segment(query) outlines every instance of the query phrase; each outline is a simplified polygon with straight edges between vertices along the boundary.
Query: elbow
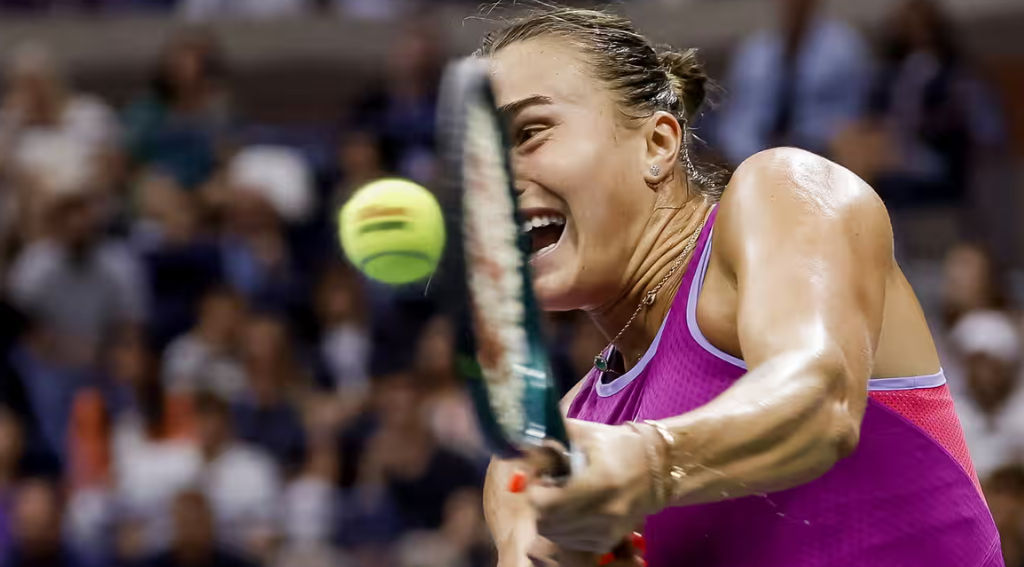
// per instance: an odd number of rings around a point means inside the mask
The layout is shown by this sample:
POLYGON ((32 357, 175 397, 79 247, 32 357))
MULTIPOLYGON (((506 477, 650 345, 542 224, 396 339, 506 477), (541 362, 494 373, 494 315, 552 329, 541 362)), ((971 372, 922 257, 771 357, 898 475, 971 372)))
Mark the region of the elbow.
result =
MULTIPOLYGON (((840 461, 854 452, 859 444, 859 425, 849 412, 840 407, 824 408, 818 413, 819 419, 813 425, 808 424, 811 433, 805 437, 805 443, 801 449, 802 455, 793 461, 793 481, 791 485, 799 485, 814 480, 828 472, 840 461)), ((834 404, 822 404, 828 406, 834 404)))
MULTIPOLYGON (((833 389, 834 396, 821 405, 817 427, 818 435, 817 443, 824 463, 829 468, 837 462, 851 455, 859 445, 860 435, 860 428, 863 415, 864 403, 857 403, 851 400, 848 395, 844 395, 847 389, 842 387, 833 389)), ((838 378, 844 383, 849 383, 845 378, 838 378)))
POLYGON ((831 419, 831 425, 828 429, 828 433, 823 440, 834 456, 833 463, 847 457, 855 451, 859 443, 860 435, 860 420, 846 403, 834 404, 831 419))
POLYGON ((854 382, 845 368, 837 364, 833 372, 823 372, 827 377, 819 390, 824 396, 824 400, 819 399, 813 418, 806 423, 814 432, 810 435, 814 449, 810 452, 816 456, 814 468, 823 474, 839 461, 851 455, 859 446, 861 423, 866 402, 866 397, 854 398, 851 392, 856 390, 849 385, 854 382))

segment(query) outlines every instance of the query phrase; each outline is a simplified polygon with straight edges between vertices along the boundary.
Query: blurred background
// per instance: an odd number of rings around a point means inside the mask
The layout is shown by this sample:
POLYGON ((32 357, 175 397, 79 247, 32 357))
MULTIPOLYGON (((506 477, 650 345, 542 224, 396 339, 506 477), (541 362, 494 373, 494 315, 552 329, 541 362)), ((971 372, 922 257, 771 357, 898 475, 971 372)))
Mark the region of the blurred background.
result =
MULTIPOLYGON (((436 177, 433 106, 439 73, 446 58, 471 52, 489 22, 510 7, 441 0, 0 0, 0 566, 324 566, 475 567, 494 564, 479 497, 487 458, 452 367, 452 328, 420 285, 392 290, 366 281, 345 264, 334 241, 333 213, 356 186, 383 175, 402 175, 430 186, 436 177)), ((616 6, 658 41, 697 47, 722 88, 698 127, 708 157, 734 164, 762 148, 783 144, 808 148, 848 166, 875 186, 893 213, 897 253, 932 323, 974 459, 1013 567, 1024 565, 1024 395, 1021 361, 1024 236, 1024 4, 1016 0, 863 0, 854 3, 807 0, 627 0, 616 6)), ((565 388, 582 376, 605 341, 582 316, 571 313, 550 316, 558 377, 565 388)))

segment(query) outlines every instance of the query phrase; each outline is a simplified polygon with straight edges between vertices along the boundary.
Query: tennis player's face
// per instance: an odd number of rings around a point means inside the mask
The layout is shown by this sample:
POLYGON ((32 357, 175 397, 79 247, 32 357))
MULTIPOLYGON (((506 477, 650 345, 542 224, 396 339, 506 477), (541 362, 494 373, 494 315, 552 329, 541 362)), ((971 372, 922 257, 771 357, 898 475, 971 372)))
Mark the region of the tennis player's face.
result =
POLYGON ((581 52, 562 39, 538 38, 507 46, 493 56, 493 78, 498 105, 504 109, 508 123, 516 187, 520 194, 519 205, 525 221, 523 227, 532 239, 534 253, 531 258, 536 292, 545 310, 593 309, 614 300, 627 286, 636 244, 652 209, 654 194, 644 182, 646 143, 642 130, 624 126, 621 112, 606 85, 592 76, 594 71, 581 52))

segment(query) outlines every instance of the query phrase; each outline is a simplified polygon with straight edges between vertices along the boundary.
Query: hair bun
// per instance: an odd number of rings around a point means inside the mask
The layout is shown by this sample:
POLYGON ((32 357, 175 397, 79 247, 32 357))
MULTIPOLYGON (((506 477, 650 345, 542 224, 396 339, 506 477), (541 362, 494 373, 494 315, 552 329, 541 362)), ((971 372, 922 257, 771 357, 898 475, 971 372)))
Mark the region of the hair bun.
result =
POLYGON ((683 103, 688 118, 694 117, 705 100, 709 79, 704 67, 697 57, 697 49, 692 48, 682 51, 676 51, 669 47, 663 47, 658 52, 658 60, 668 75, 673 90, 683 103))

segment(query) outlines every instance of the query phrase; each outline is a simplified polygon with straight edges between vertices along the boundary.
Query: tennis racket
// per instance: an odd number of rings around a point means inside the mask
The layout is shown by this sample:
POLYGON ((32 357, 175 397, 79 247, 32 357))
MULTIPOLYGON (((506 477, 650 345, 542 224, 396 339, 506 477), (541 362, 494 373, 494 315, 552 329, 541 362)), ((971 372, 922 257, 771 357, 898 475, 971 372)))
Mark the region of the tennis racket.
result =
MULTIPOLYGON (((529 267, 530 240, 521 230, 504 122, 497 110, 487 63, 479 58, 467 58, 448 65, 443 78, 438 114, 443 175, 443 200, 448 233, 454 236, 446 249, 442 274, 443 302, 457 323, 456 365, 471 395, 485 440, 494 453, 503 457, 528 457, 545 478, 561 483, 585 465, 582 453, 572 450, 561 413, 529 267)), ((601 559, 632 558, 641 547, 638 533, 623 541, 601 559)))
POLYGON ((492 452, 504 458, 547 453, 548 475, 555 478, 570 474, 571 465, 569 441, 558 401, 529 266, 530 244, 521 230, 505 126, 497 110, 485 60, 470 57, 450 64, 444 74, 438 111, 443 178, 443 200, 451 240, 445 254, 445 302, 458 325, 456 352, 458 370, 470 391, 484 436, 492 452), (561 446, 563 451, 552 451, 552 446, 561 446))

